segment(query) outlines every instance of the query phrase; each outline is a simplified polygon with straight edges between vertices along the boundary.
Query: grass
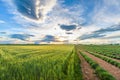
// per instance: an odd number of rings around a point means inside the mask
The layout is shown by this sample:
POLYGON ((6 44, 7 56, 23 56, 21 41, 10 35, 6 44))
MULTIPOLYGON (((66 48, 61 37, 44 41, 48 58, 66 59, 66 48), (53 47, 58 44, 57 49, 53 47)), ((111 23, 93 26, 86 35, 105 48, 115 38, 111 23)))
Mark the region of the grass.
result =
POLYGON ((81 71, 80 62, 78 57, 76 53, 73 45, 37 45, 28 45, 30 46, 22 45, 0 45, 0 80, 82 80, 82 75, 81 71))

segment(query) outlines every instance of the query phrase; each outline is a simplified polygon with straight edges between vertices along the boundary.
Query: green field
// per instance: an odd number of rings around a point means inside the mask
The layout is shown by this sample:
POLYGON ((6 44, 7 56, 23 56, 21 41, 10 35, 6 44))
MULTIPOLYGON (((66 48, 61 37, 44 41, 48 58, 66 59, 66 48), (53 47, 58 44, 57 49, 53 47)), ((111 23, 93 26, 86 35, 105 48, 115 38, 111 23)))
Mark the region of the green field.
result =
POLYGON ((0 45, 0 80, 85 80, 84 77, 82 70, 81 64, 81 60, 78 54, 82 55, 84 58, 95 72, 95 73, 92 74, 96 74, 99 79, 102 80, 118 80, 114 78, 108 70, 102 68, 100 64, 99 64, 87 55, 83 53, 86 52, 90 53, 95 56, 106 61, 106 62, 111 64, 119 68, 120 68, 120 62, 115 61, 112 59, 116 59, 119 60, 120 58, 120 45, 0 45))
POLYGON ((0 80, 81 80, 82 78, 80 68, 80 62, 78 57, 76 53, 75 54, 74 46, 72 45, 36 45, 28 45, 30 46, 24 45, 1 45, 0 48, 0 80))
POLYGON ((87 51, 96 53, 106 56, 117 59, 120 59, 120 45, 79 45, 79 48, 84 50, 87 51))

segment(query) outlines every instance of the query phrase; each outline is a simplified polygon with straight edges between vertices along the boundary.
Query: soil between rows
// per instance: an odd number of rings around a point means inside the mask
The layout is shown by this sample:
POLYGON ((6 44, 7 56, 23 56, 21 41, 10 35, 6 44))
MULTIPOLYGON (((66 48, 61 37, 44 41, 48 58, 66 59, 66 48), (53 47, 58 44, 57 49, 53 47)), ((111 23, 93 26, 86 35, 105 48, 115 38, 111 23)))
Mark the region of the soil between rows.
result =
POLYGON ((116 78, 116 80, 120 80, 120 69, 110 64, 103 60, 99 58, 94 56, 91 54, 87 52, 82 52, 91 58, 95 61, 103 68, 106 70, 116 78))
POLYGON ((84 80, 100 80, 95 73, 95 72, 91 67, 87 61, 78 53, 79 57, 81 61, 81 66, 83 77, 84 80))
MULTIPOLYGON (((109 58, 115 61, 120 62, 120 60, 118 59, 112 58, 107 56, 101 55, 103 54, 95 53, 101 56, 103 56, 107 58, 109 58)), ((88 51, 88 53, 89 53, 89 52, 88 51)), ((93 51, 93 53, 94 53, 94 52, 93 51)))

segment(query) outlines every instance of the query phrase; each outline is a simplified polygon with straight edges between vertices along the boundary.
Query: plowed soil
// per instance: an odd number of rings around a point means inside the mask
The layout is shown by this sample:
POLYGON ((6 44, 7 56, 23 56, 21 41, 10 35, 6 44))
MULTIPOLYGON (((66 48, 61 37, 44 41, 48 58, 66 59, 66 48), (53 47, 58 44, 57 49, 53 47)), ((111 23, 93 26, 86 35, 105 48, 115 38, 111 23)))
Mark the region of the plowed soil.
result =
POLYGON ((80 54, 78 54, 81 61, 81 65, 83 77, 84 80, 98 80, 100 79, 96 76, 95 72, 87 62, 80 54))
POLYGON ((101 54, 96 53, 96 54, 109 58, 115 61, 120 62, 120 60, 118 59, 113 58, 105 56, 101 54))
POLYGON ((120 69, 110 64, 99 58, 94 56, 91 54, 87 52, 82 52, 91 58, 95 61, 103 68, 106 70, 116 78, 116 80, 120 80, 120 69))

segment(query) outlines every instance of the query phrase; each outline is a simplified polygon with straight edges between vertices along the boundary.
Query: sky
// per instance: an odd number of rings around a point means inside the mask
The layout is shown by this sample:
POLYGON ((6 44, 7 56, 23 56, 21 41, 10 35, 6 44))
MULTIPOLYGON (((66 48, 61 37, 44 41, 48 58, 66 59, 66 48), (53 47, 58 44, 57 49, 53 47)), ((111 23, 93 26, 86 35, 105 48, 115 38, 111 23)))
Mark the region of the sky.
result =
POLYGON ((77 43, 84 44, 113 44, 120 43, 120 0, 0 0, 0 44, 66 44, 70 43, 79 44, 77 43))

